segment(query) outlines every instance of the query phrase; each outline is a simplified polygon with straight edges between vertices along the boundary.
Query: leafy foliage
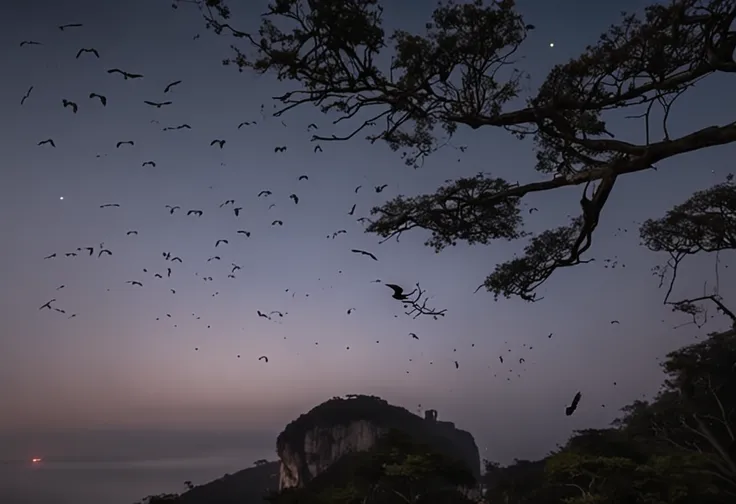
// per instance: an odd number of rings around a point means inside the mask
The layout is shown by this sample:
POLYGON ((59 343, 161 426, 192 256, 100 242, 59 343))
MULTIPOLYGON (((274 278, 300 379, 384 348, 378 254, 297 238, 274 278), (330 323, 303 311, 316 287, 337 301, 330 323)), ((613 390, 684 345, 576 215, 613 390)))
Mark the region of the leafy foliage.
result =
POLYGON ((449 182, 432 194, 396 198, 371 211, 377 217, 366 230, 387 239, 419 227, 432 233, 426 244, 438 250, 461 241, 482 245, 498 239, 512 240, 526 236, 519 210, 520 199, 529 194, 585 184, 581 202, 582 214, 566 225, 532 238, 522 257, 498 266, 482 285, 497 297, 517 296, 534 302, 537 288, 557 270, 589 261, 581 257, 589 249, 603 209, 618 177, 653 168, 658 161, 736 141, 736 122, 694 130, 679 137, 671 137, 667 124, 674 103, 699 81, 718 73, 729 75, 736 72, 736 33, 730 28, 736 16, 736 0, 677 0, 648 6, 642 18, 627 14, 577 57, 552 69, 534 95, 522 96, 522 84, 529 75, 516 67, 514 56, 534 26, 525 23, 512 0, 445 2, 438 6, 421 34, 399 30, 387 35, 382 24, 383 9, 377 0, 273 0, 263 16, 257 34, 233 28, 227 0, 174 0, 199 5, 208 26, 217 33, 234 35, 233 55, 222 63, 248 71, 271 74, 294 85, 292 90, 275 99, 282 105, 275 115, 310 104, 332 119, 332 125, 350 125, 348 135, 314 135, 313 140, 323 142, 350 140, 361 132, 369 142, 383 141, 401 154, 407 164, 418 168, 426 157, 447 144, 459 127, 498 127, 521 139, 532 139, 537 153, 536 170, 548 178, 521 186, 484 174, 449 182), (637 143, 618 140, 607 121, 609 112, 624 110, 642 122, 643 138, 637 143), (654 138, 652 109, 663 107, 662 138, 654 138), (524 99, 527 104, 513 110, 510 105, 524 99), (587 188, 597 182, 589 198, 587 188))

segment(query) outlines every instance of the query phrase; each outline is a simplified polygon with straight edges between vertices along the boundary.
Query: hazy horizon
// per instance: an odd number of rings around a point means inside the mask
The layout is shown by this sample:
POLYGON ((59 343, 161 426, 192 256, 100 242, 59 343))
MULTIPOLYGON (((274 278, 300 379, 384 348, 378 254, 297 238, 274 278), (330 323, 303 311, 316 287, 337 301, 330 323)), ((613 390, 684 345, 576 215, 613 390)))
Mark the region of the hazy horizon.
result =
MULTIPOLYGON (((325 143, 317 154, 306 126, 318 122, 323 133, 346 133, 316 110, 304 107, 274 119, 260 113, 272 107, 271 97, 294 86, 220 64, 234 39, 208 32, 198 11, 185 5, 174 11, 168 1, 37 0, 0 6, 0 52, 3 140, 0 193, 0 234, 5 242, 0 256, 0 460, 27 460, 31 457, 135 459, 251 456, 273 460, 276 436, 288 422, 331 397, 354 393, 376 395, 413 412, 429 408, 474 436, 482 458, 502 462, 541 458, 579 429, 609 426, 624 405, 655 394, 664 378, 658 363, 667 353, 722 327, 717 318, 701 329, 682 325, 688 318, 663 305, 664 293, 650 269, 667 259, 640 247, 637 222, 660 216, 695 192, 723 181, 736 160, 735 144, 668 159, 655 170, 620 177, 603 214, 589 254, 598 261, 557 271, 538 293, 544 298, 533 304, 474 291, 495 266, 523 250, 526 240, 471 247, 462 242, 439 253, 423 245, 429 234, 418 229, 381 245, 355 220, 394 196, 431 193, 446 180, 488 172, 522 183, 536 180, 534 145, 495 128, 459 128, 453 143, 467 150, 442 149, 414 171, 384 144, 361 140, 325 143), (406 317, 384 282, 411 286, 419 282, 435 307, 448 310, 442 319, 406 317), (66 257, 79 248, 103 244, 113 255, 66 257), (566 418, 564 408, 579 389, 583 396, 576 414, 566 418), (118 67, 145 77, 128 81, 105 71, 118 67), (378 262, 350 252, 354 248, 375 252, 378 262), (165 99, 174 102, 158 110, 143 101, 165 99), (64 313, 38 309, 51 298, 64 313), (64 98, 79 103, 77 114, 61 105, 64 98), (180 265, 162 259, 166 251, 183 259, 180 265), (227 200, 235 199, 242 212, 236 218, 227 200), (107 96, 107 107, 88 95, 94 92, 107 96), (58 30, 63 23, 84 23, 82 28, 58 30), (38 40, 44 45, 18 47, 22 40, 38 40), (188 122, 192 130, 161 131, 188 122), (92 46, 101 56, 75 55, 92 46), (203 209, 203 217, 185 216, 188 209, 203 209), (284 313, 268 321, 257 311, 284 313), (165 205, 180 205, 183 211, 171 215, 165 205), (228 141, 222 149, 209 144, 214 138, 228 141), (237 129, 242 121, 258 121, 258 125, 237 129), (183 81, 164 95, 164 88, 175 80, 183 81), (53 137, 56 147, 36 144, 53 137), (33 91, 21 107, 20 100, 32 85, 33 91), (388 184, 380 195, 372 187, 388 184)), ((578 55, 626 10, 639 12, 646 2, 630 0, 610 4, 519 0, 519 9, 535 27, 519 53, 534 90, 553 66, 578 55)), ((673 109, 669 130, 673 136, 732 120, 736 97, 722 75, 700 82, 673 109)), ((527 230, 535 233, 567 223, 569 213, 579 213, 580 189, 576 187, 531 195, 524 201, 540 211, 525 216, 527 230)), ((385 2, 385 28, 422 31, 436 1, 385 2)), ((715 280, 713 256, 688 260, 680 270, 673 298, 699 294, 715 280)), ((232 24, 254 30, 265 0, 234 5, 232 24)), ((642 141, 643 125, 615 115, 609 123, 622 140, 642 141)), ((732 270, 720 271, 721 296, 736 300, 732 270)))

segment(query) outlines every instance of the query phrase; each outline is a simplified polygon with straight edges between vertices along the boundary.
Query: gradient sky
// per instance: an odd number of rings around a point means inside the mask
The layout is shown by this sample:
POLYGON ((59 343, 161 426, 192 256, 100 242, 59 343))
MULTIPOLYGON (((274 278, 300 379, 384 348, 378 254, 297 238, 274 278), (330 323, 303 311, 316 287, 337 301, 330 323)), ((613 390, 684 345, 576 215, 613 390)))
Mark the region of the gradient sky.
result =
MULTIPOLYGON (((658 216, 693 193, 723 180, 736 156, 734 146, 715 148, 661 163, 660 169, 623 178, 609 201, 591 252, 600 259, 617 256, 626 268, 604 269, 603 261, 556 273, 541 292, 545 299, 532 305, 515 299, 495 302, 490 294, 472 291, 495 266, 523 247, 523 242, 471 247, 462 244, 438 254, 422 245, 427 235, 420 230, 379 246, 377 236, 366 234, 354 219, 394 195, 428 193, 446 179, 485 171, 523 182, 535 179, 531 144, 494 129, 460 130, 453 144, 469 146, 458 164, 458 152, 449 148, 436 154, 418 171, 407 167, 386 147, 359 140, 323 145, 324 153, 313 153, 306 126, 315 121, 327 132, 328 119, 307 107, 280 118, 262 119, 258 107, 287 88, 269 76, 260 77, 221 65, 233 40, 206 31, 196 8, 171 9, 168 0, 39 1, 4 4, 0 10, 2 159, 0 185, 0 265, 0 431, 7 435, 79 429, 237 431, 246 439, 277 433, 294 417, 333 395, 372 393, 413 410, 430 407, 475 435, 483 457, 502 461, 542 456, 578 428, 607 426, 621 406, 657 390, 662 377, 655 359, 718 326, 672 328, 686 320, 665 307, 650 268, 663 259, 640 248, 635 222, 658 216), (378 279, 409 286, 418 281, 448 315, 440 320, 408 318, 378 279), (103 242, 113 256, 64 258, 63 253, 103 242), (166 269, 165 250, 184 259, 169 280, 152 278, 166 269), (200 219, 166 212, 166 203, 205 211, 200 219), (584 394, 578 413, 568 419, 562 412, 577 389, 584 394), (146 76, 130 82, 104 71, 114 66, 146 76), (231 197, 245 210, 239 219, 218 205, 231 197), (52 298, 75 319, 38 307, 52 298), (289 312, 275 323, 258 317, 256 310, 289 312), (74 57, 81 47, 96 47, 101 57, 74 57), (379 262, 350 253, 351 247, 374 251, 379 262), (167 98, 175 104, 158 110, 142 102, 167 98), (107 108, 86 97, 92 91, 108 96, 107 108), (61 106, 63 97, 79 103, 77 115, 61 106), (85 27, 61 32, 57 25, 79 22, 85 27), (226 278, 232 262, 242 266, 235 279, 226 278), (186 121, 191 131, 161 132, 186 121), (184 81, 166 96, 162 89, 173 80, 184 81), (228 141, 222 150, 208 145, 216 137, 228 141), (18 102, 32 84, 35 88, 23 107, 18 102), (349 231, 333 240, 325 237, 342 227, 349 231), (260 124, 238 130, 239 122, 254 120, 260 124), (239 228, 253 232, 250 240, 235 234, 239 228), (117 141, 135 140, 135 146, 114 147, 117 141), (274 192, 268 199, 255 197, 264 188, 274 192), (45 45, 17 47, 29 38, 45 45), (230 239, 229 246, 213 248, 219 238, 230 239), (386 183, 389 188, 377 195, 371 187, 386 183), (57 148, 35 144, 52 137, 57 148), (129 286, 127 280, 143 281, 144 288, 129 286), (285 154, 272 152, 279 145, 289 145, 285 154), (121 208, 98 208, 104 203, 120 203, 121 208), (284 227, 270 227, 273 219, 283 219, 284 227), (291 192, 301 197, 297 206, 288 198, 291 192), (223 261, 207 263, 217 251, 223 261), (54 251, 62 257, 44 261, 54 251), (357 203, 355 217, 346 214, 357 203)), ((642 2, 519 1, 520 9, 537 28, 525 43, 523 64, 537 86, 552 66, 578 54, 625 10, 640 9, 642 2)), ((733 81, 717 75, 699 85, 675 110, 669 129, 674 135, 734 119, 733 81)), ((535 232, 567 222, 566 214, 577 211, 580 187, 528 198, 540 211, 529 217, 528 229, 535 232)), ((421 30, 435 2, 416 1, 386 5, 386 27, 421 30)), ((697 295, 712 276, 712 258, 691 261, 683 271, 675 294, 697 295)), ((265 2, 236 2, 234 24, 252 30, 265 2)), ((642 124, 614 118, 614 129, 621 138, 642 139, 642 124)), ((16 446, 8 456, 23 456, 27 446, 16 446)))

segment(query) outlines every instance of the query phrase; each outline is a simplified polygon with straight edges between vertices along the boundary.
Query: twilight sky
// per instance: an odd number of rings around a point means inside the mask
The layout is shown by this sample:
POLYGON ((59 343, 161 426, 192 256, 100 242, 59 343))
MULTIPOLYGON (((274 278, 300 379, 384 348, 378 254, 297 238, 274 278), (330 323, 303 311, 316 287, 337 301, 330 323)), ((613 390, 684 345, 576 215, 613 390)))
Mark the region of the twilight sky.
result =
MULTIPOLYGON (((650 268, 663 259, 640 248, 635 221, 656 217, 694 192, 724 180, 736 155, 731 145, 664 162, 659 169, 621 179, 605 210, 592 251, 599 262, 556 273, 541 292, 545 299, 533 305, 514 299, 494 302, 490 294, 472 292, 494 266, 522 248, 523 242, 471 247, 462 244, 437 254, 422 245, 427 235, 420 230, 379 246, 355 219, 394 195, 431 192, 446 179, 485 171, 523 182, 535 179, 533 147, 499 130, 461 128, 453 144, 469 146, 458 164, 458 151, 447 149, 432 156, 419 171, 408 167, 384 145, 359 140, 323 145, 324 153, 313 153, 306 126, 314 121, 326 132, 329 120, 306 106, 280 118, 262 117, 258 108, 289 86, 221 65, 233 39, 206 31, 196 8, 171 9, 167 0, 81 0, 66 2, 40 0, 1 6, 2 125, 0 291, 0 433, 44 433, 75 429, 149 430, 168 429, 207 432, 243 431, 243 436, 276 435, 288 421, 327 398, 348 393, 373 393, 413 410, 430 407, 475 435, 483 457, 504 461, 541 456, 577 428, 606 426, 625 403, 655 392, 662 378, 655 359, 718 326, 671 328, 687 320, 665 308, 650 268), (418 281, 448 315, 440 320, 406 317, 388 289, 373 279, 410 286, 418 281), (65 258, 64 253, 103 242, 112 256, 65 258), (584 394, 578 413, 568 419, 563 409, 578 389, 584 394), (128 81, 105 71, 114 66, 146 77, 128 81), (230 198, 244 209, 239 217, 219 205, 230 198), (38 307, 52 299, 72 317, 38 307), (626 268, 604 269, 602 259, 616 257, 626 268), (375 252, 379 262, 349 252, 353 247, 375 252), (166 99, 174 104, 157 110, 142 102, 166 99), (271 321, 258 317, 257 310, 285 312, 271 321), (95 47, 101 56, 74 56, 82 47, 95 47), (87 97, 92 91, 107 96, 107 107, 87 97), (163 261, 163 252, 182 257, 182 265, 163 261), (78 114, 62 106, 62 98, 78 103, 78 114), (60 31, 58 24, 83 23, 83 27, 60 31), (165 95, 162 89, 175 79, 183 82, 165 95), (44 45, 18 47, 21 40, 38 40, 44 45), (192 130, 161 131, 186 122, 192 130), (187 209, 202 209, 202 218, 184 215, 187 209), (215 138, 227 140, 223 149, 208 145, 215 138), (23 106, 18 104, 30 85, 35 87, 23 106), (166 205, 181 205, 182 211, 169 215, 166 205), (237 129, 239 122, 256 120, 258 125, 237 129), (36 143, 52 137, 57 148, 36 143), (232 262, 243 268, 229 279, 232 262), (264 188, 274 193, 266 198, 256 197, 264 188), (340 229, 348 230, 334 239, 325 237, 340 229), (250 239, 236 233, 240 228, 252 232, 250 239), (120 208, 98 208, 105 203, 120 203, 120 208), (388 183, 381 195, 371 188, 388 183), (213 248, 222 237, 231 243, 213 248)), ((554 65, 578 54, 625 10, 641 9, 642 1, 599 2, 519 0, 527 21, 538 26, 524 45, 524 68, 532 73, 534 88, 554 65)), ((712 76, 679 102, 669 127, 674 135, 733 119, 736 100, 723 76, 712 76)), ((577 211, 580 187, 527 198, 541 210, 528 218, 528 230, 538 231, 567 222, 566 214, 577 211)), ((435 2, 420 0, 386 5, 386 27, 421 30, 435 2)), ((713 258, 690 262, 681 275, 675 294, 697 294, 712 276, 713 258)), ((264 1, 234 2, 234 25, 253 30, 264 1)), ((641 140, 642 124, 614 118, 620 137, 641 140)), ((18 442, 7 456, 26 456, 26 446, 18 442)))

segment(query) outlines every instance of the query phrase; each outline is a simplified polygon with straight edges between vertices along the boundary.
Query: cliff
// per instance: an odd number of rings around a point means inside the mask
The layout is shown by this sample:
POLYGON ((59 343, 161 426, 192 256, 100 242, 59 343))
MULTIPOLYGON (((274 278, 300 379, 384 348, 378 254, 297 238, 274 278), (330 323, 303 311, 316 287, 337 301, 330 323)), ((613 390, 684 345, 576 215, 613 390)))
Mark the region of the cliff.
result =
POLYGON ((279 489, 301 487, 349 453, 367 451, 374 447, 379 438, 391 429, 396 429, 407 433, 417 440, 427 444, 437 451, 465 463, 476 479, 480 479, 480 458, 478 449, 471 434, 455 428, 454 423, 437 421, 435 410, 428 410, 424 419, 403 408, 391 405, 386 401, 375 396, 351 395, 346 398, 334 398, 319 405, 288 424, 277 440, 277 452, 281 461, 279 489))

